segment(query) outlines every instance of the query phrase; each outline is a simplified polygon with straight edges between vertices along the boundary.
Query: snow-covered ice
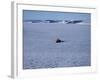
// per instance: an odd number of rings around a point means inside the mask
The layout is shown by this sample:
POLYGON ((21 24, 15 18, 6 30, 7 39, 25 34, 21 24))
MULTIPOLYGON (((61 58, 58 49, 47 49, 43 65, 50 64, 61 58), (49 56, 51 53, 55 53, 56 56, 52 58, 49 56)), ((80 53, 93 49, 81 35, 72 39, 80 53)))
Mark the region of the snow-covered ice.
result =
POLYGON ((60 24, 40 23, 32 23, 24 22, 23 31, 23 69, 32 69, 49 68, 67 67, 73 67, 90 66, 91 64, 91 33, 91 29, 90 25, 71 24, 60 24), (65 42, 60 43, 56 43, 57 38, 59 38, 65 42))

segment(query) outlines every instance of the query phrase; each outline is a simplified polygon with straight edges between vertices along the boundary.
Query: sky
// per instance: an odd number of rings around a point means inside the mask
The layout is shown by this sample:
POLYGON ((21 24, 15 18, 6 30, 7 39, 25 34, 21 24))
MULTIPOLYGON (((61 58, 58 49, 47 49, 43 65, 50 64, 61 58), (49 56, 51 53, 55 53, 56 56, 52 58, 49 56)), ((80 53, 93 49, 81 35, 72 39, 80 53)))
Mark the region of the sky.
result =
POLYGON ((68 12, 61 12, 47 11, 42 11, 28 10, 23 10, 23 20, 82 20, 86 22, 90 22, 91 18, 90 20, 91 16, 90 13, 82 13, 68 12))

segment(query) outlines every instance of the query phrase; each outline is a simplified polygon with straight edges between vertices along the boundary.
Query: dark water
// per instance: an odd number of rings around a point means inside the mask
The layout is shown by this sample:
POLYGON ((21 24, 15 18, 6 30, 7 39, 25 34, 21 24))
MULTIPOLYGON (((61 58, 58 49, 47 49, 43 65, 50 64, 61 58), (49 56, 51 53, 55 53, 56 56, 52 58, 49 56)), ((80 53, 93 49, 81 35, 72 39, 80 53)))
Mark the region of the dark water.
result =
POLYGON ((91 64, 91 58, 90 45, 91 47, 90 40, 90 25, 71 24, 45 24, 39 23, 41 24, 24 23, 23 34, 23 53, 23 69, 32 69, 45 68, 49 68, 66 67, 73 67, 90 66, 91 64), (59 38, 65 42, 60 43, 56 43, 57 38, 59 38))

